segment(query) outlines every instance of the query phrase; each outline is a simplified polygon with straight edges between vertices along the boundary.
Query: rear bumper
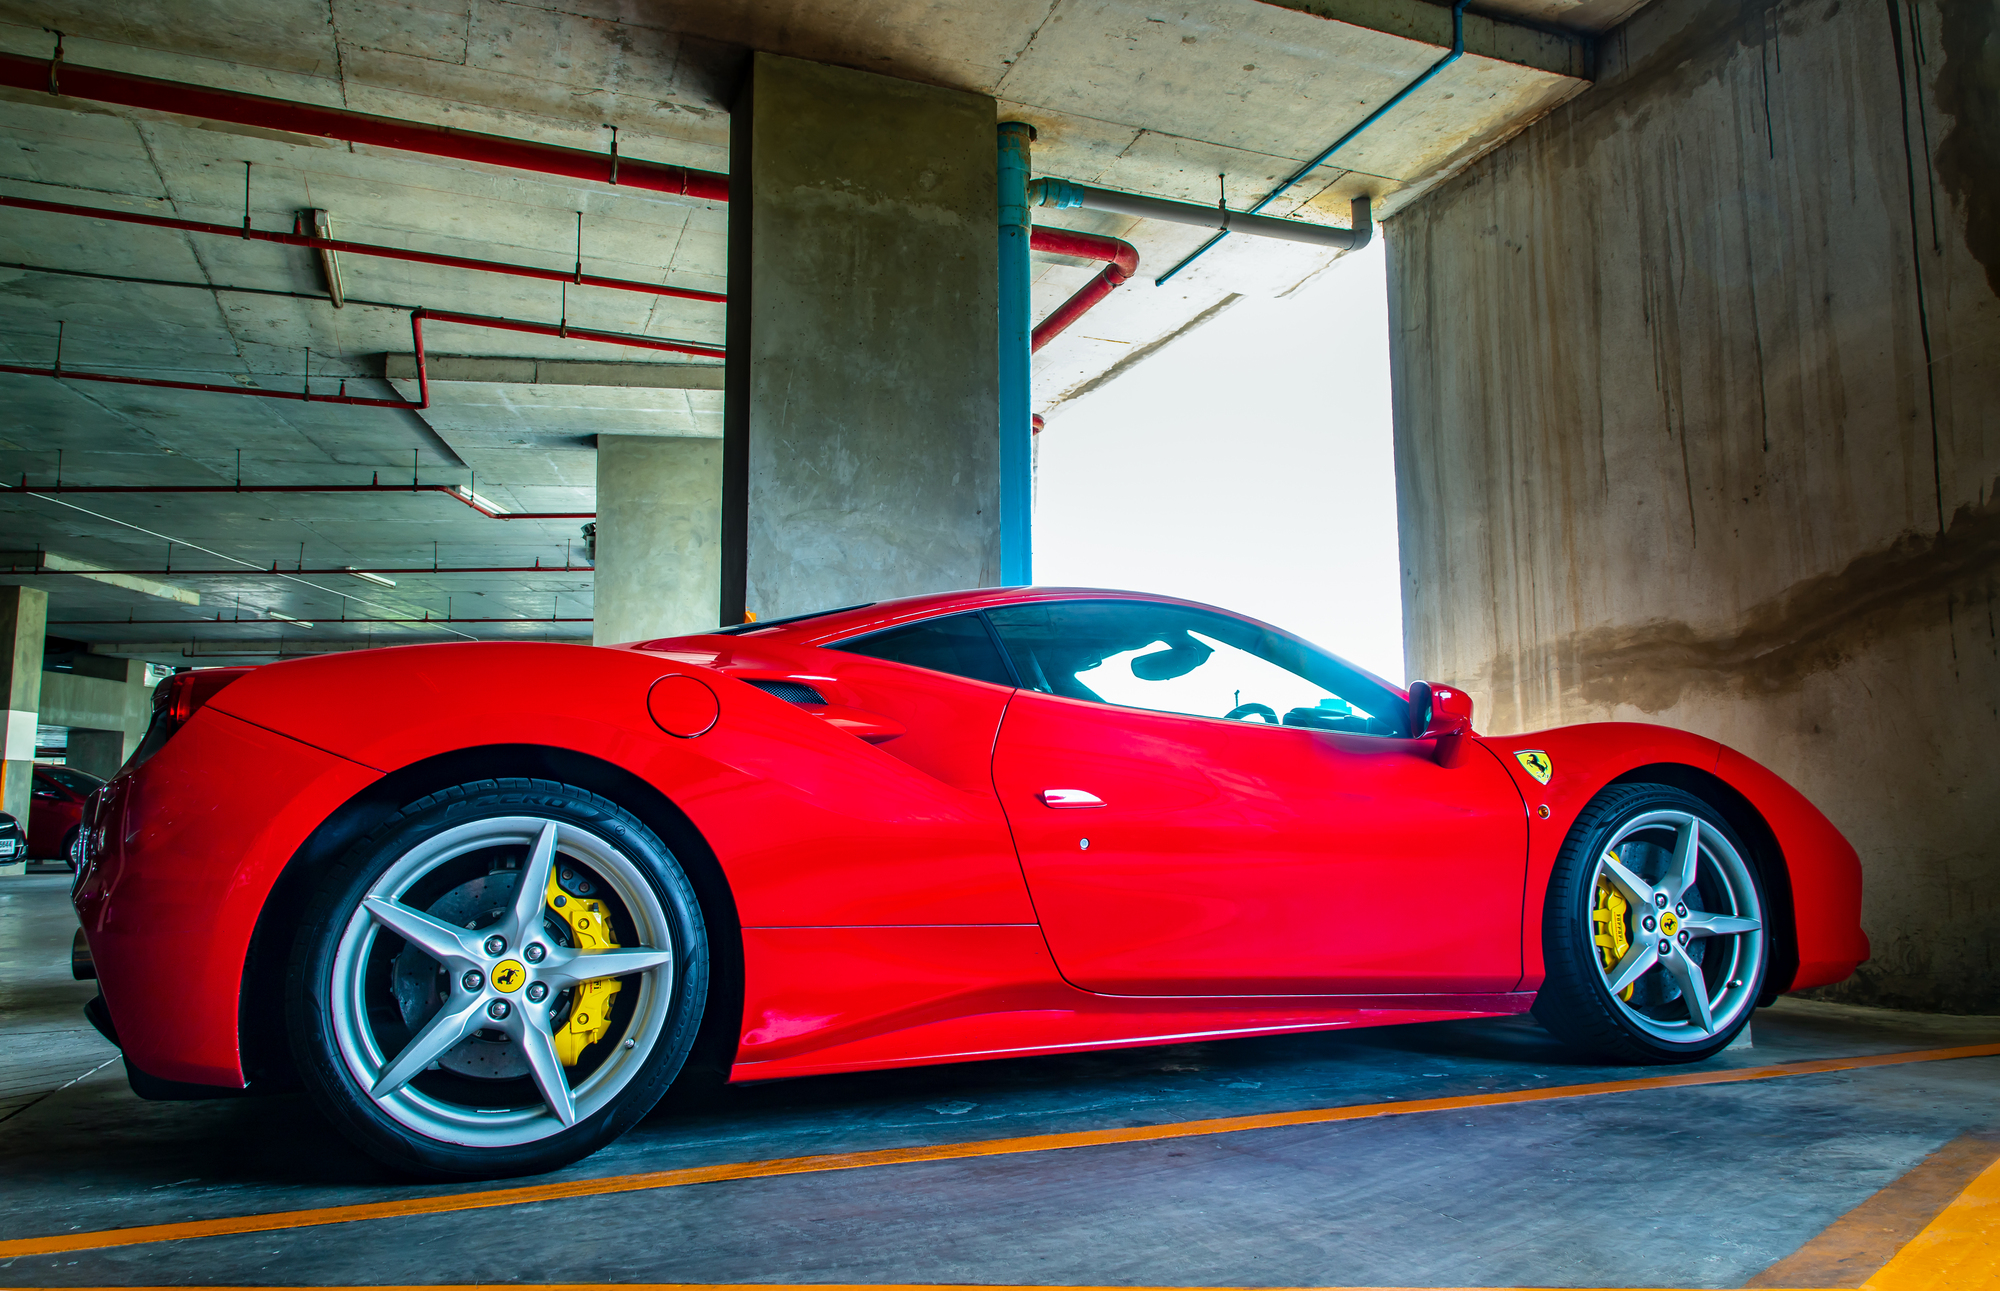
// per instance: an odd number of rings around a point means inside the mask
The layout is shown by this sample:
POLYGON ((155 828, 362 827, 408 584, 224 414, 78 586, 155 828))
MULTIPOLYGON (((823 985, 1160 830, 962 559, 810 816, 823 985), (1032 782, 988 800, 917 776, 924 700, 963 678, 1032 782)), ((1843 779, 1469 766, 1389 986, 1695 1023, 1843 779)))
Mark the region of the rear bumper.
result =
POLYGON ((203 709, 140 769, 119 775, 105 788, 92 820, 93 846, 74 887, 74 900, 107 1016, 132 1067, 161 1082, 240 1089, 245 1084, 239 1045, 239 1004, 246 958, 259 912, 279 874, 311 833, 335 809, 379 776, 374 770, 213 710, 203 709))

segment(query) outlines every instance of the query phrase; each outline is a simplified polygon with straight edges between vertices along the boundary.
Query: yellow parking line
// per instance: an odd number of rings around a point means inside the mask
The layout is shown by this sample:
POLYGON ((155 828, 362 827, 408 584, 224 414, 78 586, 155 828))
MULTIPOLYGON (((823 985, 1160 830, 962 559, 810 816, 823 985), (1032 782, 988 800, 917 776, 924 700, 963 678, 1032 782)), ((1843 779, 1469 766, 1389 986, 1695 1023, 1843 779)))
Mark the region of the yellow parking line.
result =
POLYGON ((1745 1283, 1746 1291, 1774 1291, 1781 1288, 1858 1288, 1888 1263, 1908 1243, 1929 1226, 1989 1166, 2000 1160, 2000 1134, 1975 1130, 1939 1146, 1901 1176, 1840 1217, 1797 1250, 1745 1283))
POLYGON ((1198 1120, 1156 1125, 723 1164, 385 1201, 0 1241, 0 1259, 493 1208, 730 1181, 1033 1153, 1084 1147, 1160 1141, 1255 1130, 1470 1109, 1630 1092, 1736 1083, 1925 1062, 2000 1055, 2000 1043, 1666 1075, 1626 1080, 1198 1120))
MULTIPOLYGON (((95 1287, 71 1288, 67 1291, 1687 1291, 1683 1288, 1514 1287, 1496 1288, 1460 1287, 1156 1287, 1017 1284, 832 1284, 810 1283, 762 1284, 597 1284, 593 1283, 529 1284, 443 1284, 439 1285, 315 1287, 298 1285, 258 1287, 233 1286, 199 1287, 95 1287)), ((1836 1289, 1807 1289, 1811 1291, 1840 1291, 1836 1289)))
MULTIPOLYGON (((405 1286, 353 1286, 334 1288, 300 1286, 132 1287, 128 1286, 71 1288, 67 1291, 1687 1291, 1683 1288, 1514 1287, 1496 1288, 1460 1287, 1156 1287, 1019 1284, 832 1284, 810 1283, 762 1284, 597 1284, 593 1283, 507 1284, 420 1284, 405 1286)), ((1840 1291, 1836 1289, 1807 1289, 1811 1291, 1840 1291)))
POLYGON ((1944 1211, 1863 1285, 1865 1291, 1989 1291, 2000 1286, 2000 1160, 1982 1172, 1944 1211))

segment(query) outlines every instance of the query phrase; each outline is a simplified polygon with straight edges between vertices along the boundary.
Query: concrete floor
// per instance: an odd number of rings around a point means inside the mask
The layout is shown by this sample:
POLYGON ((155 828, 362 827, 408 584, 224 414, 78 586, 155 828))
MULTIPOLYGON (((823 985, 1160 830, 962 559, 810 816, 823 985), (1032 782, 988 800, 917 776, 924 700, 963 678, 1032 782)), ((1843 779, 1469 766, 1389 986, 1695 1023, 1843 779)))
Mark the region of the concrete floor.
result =
MULTIPOLYGON (((481 1210, 0 1260, 0 1280, 13 1286, 139 1284, 398 1284, 494 1282, 937 1283, 1228 1286, 1741 1286, 1953 1137, 1999 1124, 2000 1056, 1140 1143, 719 1183, 481 1210)), ((554 1179, 586 1179, 658 1169, 1557 1085, 1658 1074, 1579 1064, 1528 1020, 1511 1019, 1009 1061, 739 1087, 699 1110, 664 1108, 621 1142, 554 1179)), ((0 1240, 463 1191, 412 1185, 385 1174, 343 1144, 297 1097, 187 1104, 142 1103, 76 1013, 93 988, 68 980, 65 877, 0 878, 0 1099, 0 1240)), ((1789 1000, 1756 1016, 1754 1047, 1734 1049, 1696 1070, 2000 1041, 2000 1019, 1918 1015, 1789 1000)))

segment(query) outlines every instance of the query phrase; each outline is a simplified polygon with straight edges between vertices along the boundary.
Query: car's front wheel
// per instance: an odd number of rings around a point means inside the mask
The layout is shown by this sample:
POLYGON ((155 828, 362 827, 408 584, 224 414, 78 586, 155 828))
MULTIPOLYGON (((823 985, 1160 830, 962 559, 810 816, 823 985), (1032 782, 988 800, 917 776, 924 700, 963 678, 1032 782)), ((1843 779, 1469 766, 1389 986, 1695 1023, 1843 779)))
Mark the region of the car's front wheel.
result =
POLYGON ((325 1113, 364 1150, 396 1168, 438 1178, 480 1178, 546 1171, 583 1157, 622 1133, 653 1107, 677 1074, 695 1038, 706 996, 709 951, 699 905, 685 872, 661 841, 629 812, 585 790, 544 781, 500 780, 458 786, 409 805, 374 831, 325 874, 294 948, 287 1000, 290 1037, 307 1089, 325 1113))
POLYGON ((1561 1040, 1617 1060, 1645 1063, 1686 1062, 1708 1057, 1729 1044, 1748 1021, 1763 985, 1769 942, 1761 880, 1740 837, 1708 803, 1678 788, 1655 784, 1622 784, 1605 789, 1580 815, 1556 860, 1544 906, 1543 936, 1546 976, 1532 1011, 1561 1040))

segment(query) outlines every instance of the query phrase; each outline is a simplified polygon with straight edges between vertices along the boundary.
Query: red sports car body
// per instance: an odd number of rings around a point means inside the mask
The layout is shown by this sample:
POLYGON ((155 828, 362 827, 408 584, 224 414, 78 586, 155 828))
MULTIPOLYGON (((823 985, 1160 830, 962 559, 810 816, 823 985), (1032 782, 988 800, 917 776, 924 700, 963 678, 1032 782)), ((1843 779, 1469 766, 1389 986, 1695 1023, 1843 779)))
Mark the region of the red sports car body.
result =
POLYGON ((1714 741, 1658 726, 1596 723, 1503 738, 1471 733, 1463 700, 1444 687, 1407 693, 1265 625, 1203 606, 1128 593, 1033 588, 929 596, 617 648, 501 643, 407 647, 184 675, 165 684, 148 744, 96 798, 75 898, 115 1035, 135 1071, 159 1081, 239 1089, 277 1067, 289 946, 313 875, 400 806, 453 785, 511 776, 578 785, 627 809, 673 847, 698 890, 716 962, 707 1027, 725 1029, 733 1080, 1528 1011, 1545 982, 1545 901, 1560 852, 1592 802, 1620 784, 1668 785, 1713 807, 1761 877, 1762 997, 1839 980, 1866 957, 1856 853, 1810 803, 1771 772, 1714 741), (1212 684, 1200 676, 1225 654, 1248 662, 1212 684))

